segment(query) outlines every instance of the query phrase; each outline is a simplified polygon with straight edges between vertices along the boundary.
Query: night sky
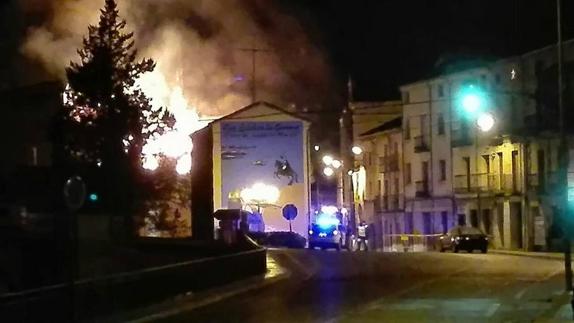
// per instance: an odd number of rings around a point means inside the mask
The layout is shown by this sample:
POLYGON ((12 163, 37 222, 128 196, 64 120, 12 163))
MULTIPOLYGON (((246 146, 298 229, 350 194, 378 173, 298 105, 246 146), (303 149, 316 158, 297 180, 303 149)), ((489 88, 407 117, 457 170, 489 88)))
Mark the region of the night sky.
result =
MULTIPOLYGON (((355 82, 355 98, 361 100, 398 98, 397 86, 440 72, 442 65, 437 62, 452 62, 468 57, 479 57, 489 60, 522 53, 556 42, 556 6, 553 0, 522 1, 518 0, 315 0, 283 0, 285 7, 290 9, 307 24, 319 44, 325 48, 339 77, 344 79, 346 74, 350 74, 355 82)), ((563 1, 563 22, 564 40, 574 36, 574 2, 563 1)))
MULTIPOLYGON (((344 91, 347 75, 351 75, 355 83, 355 100, 376 100, 397 98, 399 85, 427 77, 442 70, 439 62, 448 63, 468 57, 481 57, 487 59, 495 59, 525 52, 553 43, 556 39, 556 9, 554 0, 536 0, 530 1, 508 0, 301 0, 275 0, 276 4, 288 14, 296 17, 308 32, 315 44, 322 49, 334 72, 340 91, 344 91)), ((12 11, 0 10, 2 15, 0 49, 1 65, 12 65, 11 61, 18 53, 17 38, 24 33, 25 25, 21 20, 14 20, 12 11)), ((564 40, 574 36, 574 1, 563 1, 564 40)), ((0 9, 8 2, 17 3, 17 0, 0 0, 0 9)))

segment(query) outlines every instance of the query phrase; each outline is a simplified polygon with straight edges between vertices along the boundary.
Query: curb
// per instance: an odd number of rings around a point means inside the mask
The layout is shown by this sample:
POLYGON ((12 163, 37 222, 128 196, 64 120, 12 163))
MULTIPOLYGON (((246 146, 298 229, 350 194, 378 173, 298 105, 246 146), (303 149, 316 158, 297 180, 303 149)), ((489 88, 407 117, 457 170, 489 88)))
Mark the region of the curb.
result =
POLYGON ((554 254, 550 253, 525 252, 519 252, 503 250, 498 250, 490 249, 489 248, 488 253, 513 256, 527 257, 544 259, 555 260, 563 260, 564 258, 563 254, 558 253, 554 254))
POLYGON ((252 291, 264 288, 288 278, 291 276, 291 272, 282 267, 279 273, 272 277, 264 277, 267 275, 259 275, 195 294, 191 292, 179 295, 159 303, 143 308, 137 309, 106 318, 101 322, 129 322, 136 323, 153 322, 213 304, 231 297, 252 291))

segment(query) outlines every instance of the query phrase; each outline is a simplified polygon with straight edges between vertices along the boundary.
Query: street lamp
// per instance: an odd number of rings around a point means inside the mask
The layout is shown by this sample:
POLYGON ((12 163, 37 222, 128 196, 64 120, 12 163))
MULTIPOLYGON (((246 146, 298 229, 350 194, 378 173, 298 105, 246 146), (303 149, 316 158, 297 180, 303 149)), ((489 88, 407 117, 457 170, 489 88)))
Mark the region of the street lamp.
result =
POLYGON ((330 167, 325 167, 323 170, 323 174, 328 177, 330 177, 334 174, 334 170, 330 167))
POLYGON ((324 157, 323 155, 322 161, 326 166, 330 166, 333 163, 334 159, 333 157, 329 155, 325 155, 324 157))
POLYGON ((342 166, 342 162, 338 160, 337 161, 336 159, 331 162, 331 166, 336 169, 338 169, 342 166))
POLYGON ((361 147, 357 146, 353 146, 351 150, 354 155, 358 155, 362 154, 363 151, 361 147))
POLYGON ((482 113, 478 118, 476 123, 478 127, 482 132, 486 132, 490 131, 493 127, 495 123, 495 119, 491 113, 482 113))
POLYGON ((315 151, 319 151, 320 150, 320 146, 319 145, 315 145, 314 148, 315 151))

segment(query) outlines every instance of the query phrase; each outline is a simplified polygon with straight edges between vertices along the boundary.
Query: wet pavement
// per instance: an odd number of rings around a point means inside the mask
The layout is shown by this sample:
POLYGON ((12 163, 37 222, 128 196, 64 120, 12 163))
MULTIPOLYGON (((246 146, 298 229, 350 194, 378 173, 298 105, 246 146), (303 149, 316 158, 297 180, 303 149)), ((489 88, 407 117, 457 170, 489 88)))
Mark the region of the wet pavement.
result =
POLYGON ((552 321, 571 317, 570 308, 564 305, 566 299, 563 293, 563 266, 560 260, 493 254, 410 253, 404 254, 387 254, 371 252, 344 252, 309 250, 269 250, 273 271, 284 267, 291 273, 287 278, 261 289, 234 296, 216 303, 189 311, 183 311, 157 321, 164 322, 402 322, 510 322, 552 321))

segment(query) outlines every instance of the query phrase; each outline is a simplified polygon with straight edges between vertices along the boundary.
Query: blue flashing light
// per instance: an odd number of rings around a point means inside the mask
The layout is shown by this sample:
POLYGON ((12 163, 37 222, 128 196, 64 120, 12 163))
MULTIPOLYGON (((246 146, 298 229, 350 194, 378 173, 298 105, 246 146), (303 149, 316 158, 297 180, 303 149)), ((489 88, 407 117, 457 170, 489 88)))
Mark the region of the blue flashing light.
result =
POLYGON ((331 216, 321 216, 319 217, 318 217, 316 222, 318 226, 322 229, 326 229, 331 227, 339 225, 340 221, 336 218, 331 216))
POLYGON ((94 202, 98 201, 99 198, 97 194, 95 193, 91 193, 89 196, 89 200, 92 202, 94 202))

